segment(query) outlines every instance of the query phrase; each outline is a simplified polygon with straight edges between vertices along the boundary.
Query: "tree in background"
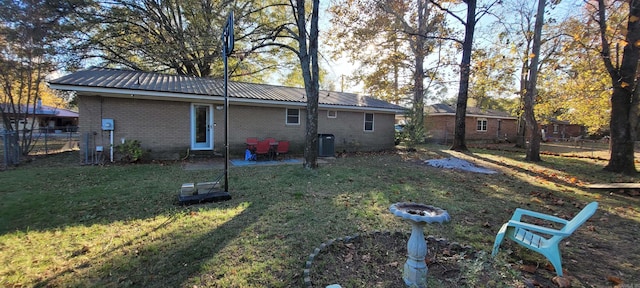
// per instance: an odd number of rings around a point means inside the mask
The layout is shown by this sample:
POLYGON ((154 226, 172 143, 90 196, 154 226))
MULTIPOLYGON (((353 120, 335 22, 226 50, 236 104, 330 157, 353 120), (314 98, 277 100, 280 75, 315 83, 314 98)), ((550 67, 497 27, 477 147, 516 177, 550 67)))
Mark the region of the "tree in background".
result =
POLYGON ((460 22, 464 24, 465 28, 465 35, 464 40, 462 43, 462 56, 460 64, 460 77, 458 94, 456 104, 456 114, 455 119, 453 144, 451 149, 457 151, 467 151, 465 135, 466 131, 466 115, 468 95, 469 85, 469 78, 471 67, 471 57, 473 46, 473 41, 475 30, 475 26, 477 22, 476 16, 477 0, 464 0, 467 5, 466 21, 461 18, 458 18, 460 22))
MULTIPOLYGON (((436 59, 432 68, 425 68, 425 59, 436 51, 450 32, 445 25, 444 13, 426 0, 407 1, 343 0, 333 5, 329 10, 332 15, 332 41, 336 43, 336 52, 348 54, 354 62, 362 63, 361 72, 356 76, 366 84, 366 90, 376 97, 395 103, 400 103, 407 94, 411 93, 412 114, 407 129, 424 126, 424 100, 426 93, 436 78, 440 59, 436 59), (428 84, 425 88, 425 82, 428 78, 428 84)), ((423 128, 409 133, 414 141, 424 142, 423 128)))
MULTIPOLYGON (((527 93, 527 86, 530 80, 533 56, 534 32, 535 20, 538 13, 536 1, 525 0, 512 0, 503 2, 501 13, 511 13, 514 17, 506 17, 497 21, 500 42, 506 49, 500 49, 501 54, 515 62, 514 70, 517 75, 516 93, 519 97, 519 107, 516 114, 519 118, 518 135, 516 143, 517 147, 526 148, 526 136, 531 133, 524 117, 524 104, 527 93)), ((558 60, 562 55, 561 50, 566 44, 568 38, 562 29, 565 20, 557 17, 566 17, 560 12, 555 12, 555 17, 550 17, 543 23, 544 29, 541 33, 540 50, 537 70, 546 76, 540 78, 538 87, 543 87, 533 100, 534 112, 540 111, 536 107, 538 102, 548 102, 553 103, 557 99, 549 98, 564 93, 561 91, 549 89, 553 86, 559 88, 555 83, 559 75, 553 75, 554 71, 558 69, 558 60)), ((548 11, 553 11, 558 1, 551 1, 548 11)), ((554 115, 547 111, 543 111, 542 115, 554 115)), ((537 122, 540 117, 534 117, 537 122)))
POLYGON ((542 30, 544 19, 544 13, 546 4, 546 0, 539 0, 538 3, 535 21, 530 65, 528 73, 528 80, 526 86, 526 92, 524 98, 524 117, 527 127, 531 132, 530 144, 528 145, 525 160, 537 162, 541 161, 540 154, 540 142, 541 140, 534 110, 535 100, 538 94, 537 89, 538 81, 537 83, 539 65, 542 30))
POLYGON ((319 45, 319 0, 313 0, 310 7, 306 5, 306 0, 284 1, 275 0, 264 2, 259 8, 252 11, 246 18, 256 24, 251 34, 247 34, 245 38, 251 45, 246 51, 247 54, 271 53, 290 54, 297 56, 304 84, 306 101, 306 123, 304 153, 304 161, 303 166, 308 169, 317 169, 318 145, 318 117, 320 72, 318 55, 319 45), (291 15, 291 17, 274 18, 273 15, 291 15))
MULTIPOLYGON (((540 91, 542 95, 536 104, 536 115, 540 115, 540 119, 551 118, 567 121, 574 124, 584 125, 587 129, 587 133, 601 137, 609 133, 611 82, 611 78, 606 70, 601 58, 599 45, 600 41, 599 28, 593 19, 594 9, 590 11, 582 7, 580 14, 559 23, 560 33, 569 36, 554 58, 557 59, 543 73, 542 79, 553 79, 553 81, 545 81, 544 88, 540 91)), ((620 10, 610 11, 611 22, 622 23, 623 16, 620 10)))
MULTIPOLYGON (((282 83, 286 86, 291 87, 297 87, 304 88, 304 80, 302 74, 302 70, 299 64, 289 69, 283 70, 284 74, 282 79, 282 83)), ((326 70, 322 69, 322 65, 320 65, 319 72, 319 84, 321 90, 334 91, 336 90, 334 86, 335 83, 325 80, 328 79, 326 70)))
MULTIPOLYGON (((261 4, 254 1, 227 1, 197 0, 176 1, 170 0, 119 0, 109 1, 95 0, 92 8, 79 15, 81 20, 76 23, 75 43, 71 48, 78 57, 74 63, 79 63, 85 60, 98 59, 105 65, 127 68, 137 70, 163 72, 202 77, 222 77, 221 43, 219 34, 226 20, 224 11, 234 10, 237 17, 235 23, 237 54, 229 59, 231 77, 252 82, 264 82, 264 77, 278 68, 277 55, 267 53, 253 54, 248 58, 242 51, 247 49, 244 39, 249 37, 261 23, 246 17, 261 4)), ((281 15, 271 15, 271 17, 284 17, 281 15)), ((261 19, 267 22, 274 19, 261 19)))
POLYGON ((441 3, 452 2, 450 1, 444 1, 428 0, 440 9, 459 22, 465 27, 464 31, 464 40, 449 39, 457 42, 461 45, 462 55, 459 67, 459 74, 460 76, 458 90, 458 94, 456 100, 456 111, 454 129, 454 137, 451 149, 457 151, 467 151, 466 140, 466 114, 469 91, 469 81, 472 67, 471 64, 471 58, 473 50, 473 41, 477 22, 485 15, 486 15, 493 6, 500 3, 502 1, 489 1, 479 9, 477 0, 462 0, 467 6, 465 18, 459 17, 456 13, 440 4, 441 3), (479 13, 475 12, 478 10, 482 11, 479 13))
POLYGON ((506 110, 500 104, 505 95, 511 96, 515 92, 513 88, 513 76, 515 73, 514 62, 513 58, 503 54, 497 42, 488 47, 474 49, 472 56, 476 63, 471 69, 469 95, 469 105, 474 107, 486 109, 499 109, 506 110))
POLYGON ((29 119, 33 119, 43 99, 47 100, 49 95, 44 88, 45 77, 58 68, 56 58, 64 52, 60 50, 63 41, 71 31, 71 27, 67 17, 86 5, 83 1, 32 1, 28 3, 11 0, 2 0, 0 12, 0 68, 0 112, 4 125, 4 129, 17 132, 20 138, 13 138, 15 142, 10 144, 17 147, 22 155, 27 155, 32 148, 34 122, 26 123, 29 119))
POLYGON ((592 47, 592 41, 597 40, 598 32, 585 26, 582 19, 575 18, 563 23, 564 34, 571 35, 571 40, 566 42, 561 48, 557 57, 557 62, 550 65, 548 70, 542 71, 541 79, 547 79, 539 90, 539 96, 536 102, 535 113, 541 121, 548 119, 555 119, 585 126, 588 134, 602 136, 609 133, 609 120, 611 111, 609 107, 611 80, 603 64, 598 51, 592 47))

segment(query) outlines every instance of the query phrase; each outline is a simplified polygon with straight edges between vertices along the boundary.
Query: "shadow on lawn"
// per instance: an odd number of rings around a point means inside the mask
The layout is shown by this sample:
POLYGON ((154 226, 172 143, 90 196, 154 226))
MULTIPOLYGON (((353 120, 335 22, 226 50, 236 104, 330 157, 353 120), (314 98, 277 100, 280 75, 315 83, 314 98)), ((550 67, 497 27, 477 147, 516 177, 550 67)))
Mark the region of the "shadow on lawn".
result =
MULTIPOLYGON (((568 270, 568 274, 585 287, 614 283, 612 279, 622 279, 626 284, 638 280, 632 275, 638 275, 638 268, 630 264, 640 262, 640 250, 635 244, 638 240, 637 236, 640 231, 640 224, 637 219, 640 205, 640 199, 608 191, 597 191, 585 189, 582 183, 594 180, 594 174, 601 178, 621 176, 601 171, 598 166, 587 162, 594 160, 562 158, 562 167, 551 159, 547 161, 532 163, 542 168, 536 169, 529 169, 500 162, 475 154, 466 154, 473 158, 530 176, 531 182, 517 181, 518 189, 524 196, 521 203, 515 203, 518 207, 555 215, 569 220, 588 202, 597 201, 601 204, 595 215, 564 242, 562 247, 563 267, 568 270), (541 181, 548 181, 553 185, 537 186, 541 181), (567 172, 565 176, 556 175, 554 171, 567 172)), ((524 261, 524 264, 545 265, 546 260, 508 241, 506 246, 517 252, 508 256, 512 262, 524 261)), ((502 155, 522 162, 522 155, 502 155)), ((501 201, 501 207, 509 206, 509 202, 501 201)), ((524 272, 526 278, 532 274, 524 272)))
POLYGON ((181 217, 189 217, 210 209, 224 209, 233 205, 243 205, 237 201, 224 203, 212 203, 195 205, 187 209, 187 214, 180 215, 176 214, 160 225, 149 231, 144 231, 138 236, 93 257, 84 261, 75 267, 67 269, 37 283, 35 287, 68 286, 69 282, 62 280, 66 274, 73 273, 74 285, 87 286, 151 287, 178 287, 192 277, 199 275, 204 270, 216 270, 212 267, 207 268, 207 261, 213 258, 243 231, 243 227, 254 220, 254 215, 267 208, 251 205, 228 221, 212 230, 201 233, 196 237, 189 227, 176 227, 176 220, 181 217), (164 231, 164 235, 157 237, 150 237, 155 232, 164 231), (103 265, 96 265, 97 261, 103 265))
MULTIPOLYGON (((254 266, 252 261, 278 258, 277 262, 255 261, 263 265, 274 265, 254 273, 269 273, 271 283, 302 284, 301 268, 306 257, 315 247, 329 238, 350 235, 364 229, 409 229, 405 224, 388 214, 388 203, 412 201, 436 205, 448 210, 453 220, 447 225, 430 227, 428 233, 444 236, 453 241, 483 245, 482 249, 490 251, 495 234, 503 223, 508 220, 515 208, 520 207, 569 218, 580 210, 583 204, 595 200, 602 204, 596 214, 570 237, 562 249, 563 265, 583 286, 602 286, 607 284, 606 277, 614 274, 630 282, 639 271, 632 263, 640 263, 640 248, 636 247, 639 223, 625 213, 638 208, 638 199, 626 199, 602 193, 538 185, 535 180, 526 181, 505 174, 483 175, 426 167, 423 163, 420 170, 406 162, 398 164, 389 162, 402 160, 384 155, 374 157, 361 156, 343 159, 320 169, 314 177, 305 178, 291 167, 281 167, 280 172, 260 174, 263 170, 245 168, 237 170, 232 179, 232 200, 215 204, 198 205, 191 208, 173 208, 168 199, 175 196, 173 192, 163 192, 158 195, 140 194, 148 200, 142 208, 151 210, 135 212, 136 202, 144 198, 122 198, 115 202, 95 203, 97 207, 101 205, 127 206, 120 211, 131 211, 132 215, 98 215, 85 221, 76 217, 62 224, 90 225, 104 221, 116 222, 125 219, 148 219, 158 215, 172 215, 167 221, 130 237, 123 243, 39 282, 38 286, 71 286, 70 277, 80 279, 77 286, 105 286, 174 287, 203 283, 219 287, 221 282, 241 279, 248 282, 247 287, 265 286, 250 275, 230 275, 234 273, 249 273, 235 266, 254 266), (230 209, 241 207, 240 212, 214 228, 193 229, 176 220, 180 217, 195 217, 212 209, 230 209), (290 247, 281 255, 271 250, 247 253, 242 247, 260 248, 254 237, 261 234, 265 237, 284 237, 280 240, 290 247), (283 215, 267 227, 255 225, 262 218, 283 215), (280 190, 268 189, 270 181, 279 181, 280 190), (241 182, 243 177, 255 177, 255 184, 241 182), (336 228, 336 223, 347 219, 354 222, 336 228), (285 203, 292 211, 283 210, 281 201, 285 203), (224 267, 215 267, 216 263, 225 263, 224 267), (226 253, 225 249, 234 249, 232 253, 226 253), (305 234, 294 237, 290 234, 305 234)), ((183 173, 181 168, 147 165, 140 170, 161 169, 163 173, 144 173, 133 165, 116 174, 98 178, 107 181, 130 175, 140 175, 140 187, 154 191, 168 185, 175 185, 176 180, 162 179, 169 175, 180 180, 208 175, 206 171, 199 174, 183 173)), ((545 266, 544 257, 522 250, 506 240, 502 250, 512 262, 545 266), (508 248, 517 252, 507 254, 508 248)), ((494 161, 490 163, 525 174, 533 179, 540 177, 540 173, 494 161)), ((86 167, 79 170, 71 169, 66 178, 79 177, 78 173, 86 173, 86 167)), ((129 191, 125 182, 109 188, 115 191, 129 191)), ((41 224, 36 229, 44 230, 63 226, 58 224, 41 224)), ((84 192, 98 195, 105 189, 98 186, 84 192)), ((104 201, 122 194, 115 193, 101 196, 104 201)), ((479 155, 470 155, 484 161, 493 161, 479 155)), ((268 249, 284 246, 270 243, 268 249)), ((566 181, 558 181, 557 185, 568 185, 566 181)))

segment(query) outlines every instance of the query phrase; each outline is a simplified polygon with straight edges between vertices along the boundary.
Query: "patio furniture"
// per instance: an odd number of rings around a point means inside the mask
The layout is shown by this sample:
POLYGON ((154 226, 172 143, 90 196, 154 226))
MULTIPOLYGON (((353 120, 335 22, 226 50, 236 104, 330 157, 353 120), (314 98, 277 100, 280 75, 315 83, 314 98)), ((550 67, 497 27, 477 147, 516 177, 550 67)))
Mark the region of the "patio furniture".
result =
POLYGON ((276 154, 276 150, 279 143, 277 142, 275 138, 271 137, 268 137, 264 139, 264 141, 268 141, 270 146, 270 150, 269 157, 270 160, 275 158, 276 154))
POLYGON ((265 156, 268 158, 270 157, 271 149, 271 148, 270 144, 268 140, 261 140, 263 141, 258 141, 254 153, 258 159, 261 156, 265 156))
POLYGON ((546 257, 551 263, 555 269, 557 275, 563 277, 560 249, 559 247, 560 241, 569 236, 595 213, 598 206, 598 202, 593 202, 585 206, 572 220, 567 220, 550 215, 518 208, 515 211, 511 219, 503 225, 497 234, 493 247, 492 256, 495 256, 505 235, 513 241, 524 247, 539 253, 546 257), (537 225, 529 223, 522 222, 522 216, 526 216, 557 223, 564 225, 560 230, 556 229, 537 225))
POLYGON ((278 143, 276 150, 276 156, 284 155, 283 156, 283 160, 289 150, 289 141, 285 140, 279 140, 278 143))
POLYGON ((255 150, 256 146, 258 143, 258 138, 254 137, 247 137, 245 143, 247 147, 247 149, 248 149, 253 152, 255 150))

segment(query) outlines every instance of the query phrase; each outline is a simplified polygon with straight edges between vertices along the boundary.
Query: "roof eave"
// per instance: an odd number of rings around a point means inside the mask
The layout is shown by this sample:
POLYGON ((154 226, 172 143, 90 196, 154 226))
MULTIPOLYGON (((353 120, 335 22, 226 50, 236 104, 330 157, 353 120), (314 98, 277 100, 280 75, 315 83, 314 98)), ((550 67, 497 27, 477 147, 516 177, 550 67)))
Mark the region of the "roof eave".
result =
MULTIPOLYGON (((476 117, 489 118, 506 119, 510 119, 517 120, 517 117, 509 116, 491 115, 475 114, 471 114, 467 113, 466 116, 469 117, 476 117)), ((453 113, 427 113, 427 115, 438 116, 454 116, 457 114, 453 113)))
MULTIPOLYGON (((74 91, 85 94, 90 94, 109 95, 109 97, 124 98, 131 98, 152 100, 156 100, 160 99, 165 100, 190 101, 196 100, 205 101, 224 101, 224 97, 219 95, 210 95, 192 94, 167 92, 129 89, 94 87, 49 83, 51 89, 74 91)), ((272 100, 253 99, 234 97, 228 97, 229 103, 240 104, 252 104, 281 106, 286 105, 300 107, 306 107, 307 103, 303 102, 280 101, 272 100)), ((383 113, 402 113, 402 110, 378 107, 341 105, 331 104, 319 104, 319 108, 369 111, 373 111, 383 113)))

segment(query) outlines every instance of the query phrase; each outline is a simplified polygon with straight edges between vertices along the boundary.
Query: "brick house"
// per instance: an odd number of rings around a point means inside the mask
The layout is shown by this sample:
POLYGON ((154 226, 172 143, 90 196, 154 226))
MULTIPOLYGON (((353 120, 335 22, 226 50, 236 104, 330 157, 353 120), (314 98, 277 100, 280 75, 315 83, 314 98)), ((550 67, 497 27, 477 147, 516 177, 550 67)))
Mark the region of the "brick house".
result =
MULTIPOLYGON (((475 107, 468 107, 466 113, 465 130, 465 140, 471 143, 475 142, 492 143, 506 141, 515 141, 517 134, 517 118, 504 111, 488 109, 482 109, 475 107)), ((426 107, 425 120, 425 127, 428 141, 443 143, 452 143, 454 135, 456 107, 448 104, 434 104, 426 107)))
POLYGON ((544 141, 565 141, 572 137, 585 136, 585 127, 581 125, 575 124, 569 123, 571 122, 554 119, 549 119, 543 123, 539 125, 542 137, 544 141))
MULTIPOLYGON (((96 147, 111 147, 111 137, 115 146, 128 139, 138 140, 153 159, 178 159, 191 151, 209 151, 223 153, 225 137, 224 89, 223 80, 125 70, 92 67, 50 81, 49 86, 54 89, 76 91, 81 118, 79 125, 81 158, 96 151, 96 147), (104 129, 103 121, 112 121, 113 130, 104 129)), ((246 137, 256 137, 263 139, 268 137, 291 141, 291 153, 302 153, 305 133, 306 98, 304 89, 251 83, 229 82, 228 88, 229 120, 229 153, 240 154, 244 153, 246 137)), ((318 134, 332 135, 336 151, 377 151, 394 147, 394 117, 405 108, 380 100, 349 93, 321 91, 318 116, 318 134)))

